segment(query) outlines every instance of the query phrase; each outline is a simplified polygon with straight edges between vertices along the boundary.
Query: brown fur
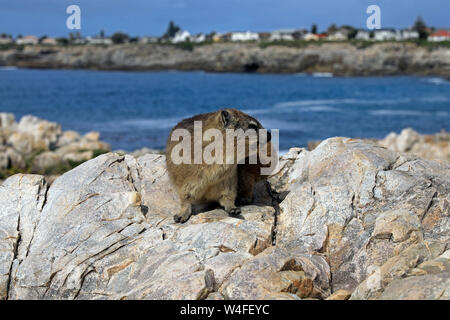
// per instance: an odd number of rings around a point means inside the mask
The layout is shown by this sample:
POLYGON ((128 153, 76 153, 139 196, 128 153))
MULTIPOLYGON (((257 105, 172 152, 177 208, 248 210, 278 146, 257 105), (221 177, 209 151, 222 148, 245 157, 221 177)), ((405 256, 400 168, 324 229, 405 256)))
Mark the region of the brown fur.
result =
MULTIPOLYGON (((238 164, 192 164, 174 164, 171 158, 172 148, 180 142, 170 140, 173 131, 180 128, 187 129, 191 134, 191 157, 193 161, 194 141, 194 121, 202 121, 202 126, 203 132, 211 128, 219 129, 225 138, 225 129, 240 129, 247 130, 250 125, 255 125, 259 129, 263 127, 257 120, 246 114, 235 109, 224 109, 216 112, 201 114, 183 120, 174 127, 169 136, 166 149, 166 162, 169 176, 179 195, 181 203, 181 212, 173 217, 176 222, 184 222, 188 220, 192 212, 192 204, 202 204, 217 201, 225 210, 231 214, 238 214, 240 211, 235 204, 238 191, 238 164)), ((208 140, 202 144, 202 151, 210 143, 208 140)), ((224 156, 228 150, 224 147, 224 156)), ((250 185, 244 189, 250 189, 250 185)), ((236 150, 232 150, 236 154, 236 150)))
MULTIPOLYGON (((260 160, 260 155, 258 155, 258 162, 255 164, 250 164, 247 158, 245 164, 238 164, 238 203, 242 205, 249 204, 253 202, 253 198, 254 188, 257 182, 268 179, 268 175, 261 175, 261 167, 270 167, 270 162, 267 164, 262 164, 260 160)), ((267 158, 270 158, 272 154, 272 146, 270 142, 268 142, 267 147, 267 158)))

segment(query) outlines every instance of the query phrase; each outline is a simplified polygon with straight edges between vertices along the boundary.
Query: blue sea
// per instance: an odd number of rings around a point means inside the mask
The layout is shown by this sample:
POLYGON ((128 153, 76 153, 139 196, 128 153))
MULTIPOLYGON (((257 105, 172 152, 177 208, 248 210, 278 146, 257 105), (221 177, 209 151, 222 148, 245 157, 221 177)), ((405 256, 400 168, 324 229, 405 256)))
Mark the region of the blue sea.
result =
POLYGON ((226 107, 237 108, 254 116, 268 129, 280 129, 280 149, 285 150, 294 146, 304 146, 311 140, 318 140, 333 136, 372 138, 381 138, 393 130, 397 132, 406 127, 411 127, 421 133, 435 133, 443 129, 450 131, 450 82, 442 78, 430 77, 331 77, 325 74, 310 75, 302 74, 283 75, 267 74, 228 74, 196 72, 139 72, 64 70, 33 70, 9 68, 0 68, 0 112, 13 112, 18 120, 24 115, 29 114, 60 123, 64 130, 75 130, 83 133, 94 130, 100 131, 102 139, 112 145, 113 149, 135 150, 142 147, 164 148, 169 130, 180 120, 195 114, 207 112, 226 107))

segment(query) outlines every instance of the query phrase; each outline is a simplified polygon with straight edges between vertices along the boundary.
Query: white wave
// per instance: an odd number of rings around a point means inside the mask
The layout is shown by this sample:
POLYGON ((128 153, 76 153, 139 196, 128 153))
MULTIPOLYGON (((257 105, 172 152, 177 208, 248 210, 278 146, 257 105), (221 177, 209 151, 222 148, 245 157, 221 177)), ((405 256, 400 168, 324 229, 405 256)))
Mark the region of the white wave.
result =
POLYGON ((320 105, 339 104, 348 104, 357 102, 357 100, 353 99, 324 99, 320 100, 304 100, 290 101, 277 103, 273 106, 276 108, 282 108, 299 107, 320 105))
POLYGON ((179 118, 164 118, 160 119, 136 119, 126 120, 121 122, 120 125, 125 126, 138 128, 159 129, 171 128, 177 124, 181 119, 179 118))
POLYGON ((265 109, 251 109, 243 110, 241 111, 250 115, 257 115, 271 113, 274 111, 273 108, 269 108, 265 109))
POLYGON ((428 112, 419 111, 407 110, 395 110, 383 109, 379 109, 381 110, 376 110, 368 112, 372 115, 379 116, 399 116, 397 115, 404 116, 419 116, 430 115, 430 113, 428 112))
POLYGON ((437 77, 432 77, 434 78, 429 78, 424 80, 425 82, 437 85, 450 84, 450 82, 443 78, 437 77))
POLYGON ((313 78, 314 77, 325 78, 330 78, 334 76, 333 73, 325 72, 316 72, 312 73, 313 78))
POLYGON ((295 121, 287 121, 276 119, 261 118, 259 120, 263 126, 265 128, 266 128, 270 130, 275 129, 277 129, 281 131, 307 131, 310 129, 312 129, 311 126, 303 122, 295 121))

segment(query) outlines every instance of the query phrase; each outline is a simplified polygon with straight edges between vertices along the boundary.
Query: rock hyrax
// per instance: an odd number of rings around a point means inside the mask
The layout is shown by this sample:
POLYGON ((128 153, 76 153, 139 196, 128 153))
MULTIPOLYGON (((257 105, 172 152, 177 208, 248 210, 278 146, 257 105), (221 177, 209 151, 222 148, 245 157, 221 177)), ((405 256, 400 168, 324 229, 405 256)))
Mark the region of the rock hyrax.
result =
MULTIPOLYGON (((236 160, 231 163, 224 161, 220 164, 214 163, 208 164, 203 161, 196 164, 194 160, 195 148, 194 143, 201 148, 197 153, 204 152, 212 140, 204 142, 203 133, 209 129, 218 129, 225 141, 227 129, 241 129, 245 131, 249 129, 257 130, 263 128, 255 118, 235 109, 224 109, 215 112, 200 114, 181 121, 170 131, 166 149, 166 163, 169 176, 179 196, 181 204, 181 211, 173 217, 176 222, 186 222, 192 214, 192 204, 203 204, 217 202, 230 214, 235 215, 240 213, 240 209, 235 204, 238 191, 238 170, 236 144, 233 145, 233 150, 226 150, 226 142, 222 140, 223 146, 223 158, 232 153, 236 160), (181 142, 180 140, 172 141, 172 135, 176 129, 184 129, 189 132, 191 151, 189 165, 183 162, 174 164, 173 151, 181 152, 174 148, 181 142), (198 120, 202 125, 202 137, 194 137, 194 124, 198 120)), ((246 142, 246 152, 249 146, 246 142)), ((247 186, 245 194, 249 193, 247 186)))

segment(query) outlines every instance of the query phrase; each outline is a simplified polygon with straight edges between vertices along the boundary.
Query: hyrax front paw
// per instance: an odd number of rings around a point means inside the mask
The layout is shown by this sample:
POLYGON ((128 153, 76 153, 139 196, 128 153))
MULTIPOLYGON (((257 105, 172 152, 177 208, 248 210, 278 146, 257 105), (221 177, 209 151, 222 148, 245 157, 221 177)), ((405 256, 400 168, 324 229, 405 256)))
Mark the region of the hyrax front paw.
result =
POLYGON ((227 211, 229 215, 236 216, 240 214, 241 213, 241 209, 237 207, 234 207, 228 210, 227 211))
POLYGON ((180 214, 174 215, 174 221, 177 223, 183 223, 185 222, 190 218, 191 214, 186 214, 187 213, 183 214, 180 214))

